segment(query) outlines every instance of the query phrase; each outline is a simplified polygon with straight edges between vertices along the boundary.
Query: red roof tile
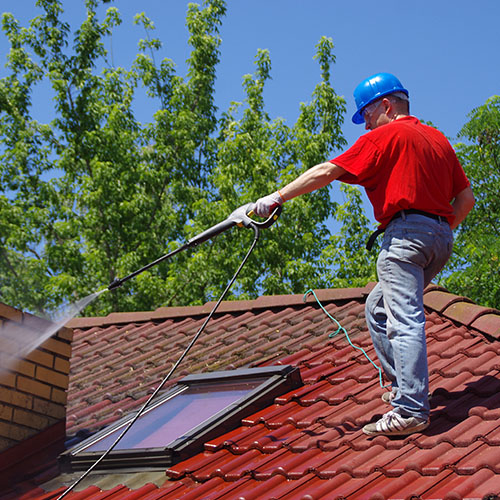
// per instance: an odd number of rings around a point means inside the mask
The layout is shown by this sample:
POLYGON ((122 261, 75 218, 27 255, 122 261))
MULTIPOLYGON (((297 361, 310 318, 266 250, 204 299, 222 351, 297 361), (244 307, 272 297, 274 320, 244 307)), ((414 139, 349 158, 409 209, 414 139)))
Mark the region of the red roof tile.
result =
MULTIPOLYGON (((425 432, 400 439, 368 438, 360 428, 374 417, 388 411, 382 400, 378 372, 361 351, 352 349, 342 332, 331 338, 327 337, 337 329, 309 295, 305 303, 302 296, 262 297, 255 301, 225 302, 175 376, 196 372, 275 364, 299 366, 305 385, 275 399, 274 404, 242 419, 241 426, 206 443, 204 452, 169 468, 166 484, 133 489, 117 487, 102 498, 227 500, 242 499, 323 499, 480 498, 500 493, 500 342, 494 339, 500 334, 500 312, 476 305, 433 285, 425 293, 431 400, 431 424, 425 432)), ((190 308, 164 308, 151 312, 75 320, 67 419, 68 435, 85 428, 94 431, 140 405, 169 369, 201 325, 211 305, 190 308)), ((364 301, 372 285, 362 289, 316 291, 328 311, 346 328, 355 346, 361 346, 377 362, 364 321, 364 301)), ((76 496, 68 495, 67 500, 101 498, 96 488, 87 488, 76 496)), ((33 498, 44 498, 35 489, 33 498)))
POLYGON ((438 287, 429 287, 429 288, 424 295, 424 302, 425 306, 439 313, 441 313, 448 307, 457 302, 465 302, 463 301, 473 302, 464 297, 454 295, 449 293, 445 290, 438 287))
POLYGON ((470 324, 474 329, 500 340, 500 325, 498 321, 498 314, 494 314, 486 313, 475 320, 470 324))

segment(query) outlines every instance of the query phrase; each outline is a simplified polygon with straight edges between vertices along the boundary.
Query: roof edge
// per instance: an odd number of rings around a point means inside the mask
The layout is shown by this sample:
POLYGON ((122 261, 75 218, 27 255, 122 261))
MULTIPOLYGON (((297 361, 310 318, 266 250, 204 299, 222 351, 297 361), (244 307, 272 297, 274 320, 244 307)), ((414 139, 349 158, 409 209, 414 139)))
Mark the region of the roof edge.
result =
MULTIPOLYGON (((71 320, 65 325, 70 328, 82 328, 102 327, 110 325, 158 320, 174 319, 185 317, 205 316, 211 312, 216 303, 215 300, 198 306, 161 307, 153 311, 112 313, 103 317, 79 317, 71 320)), ((264 295, 252 300, 222 301, 218 308, 217 313, 229 313, 251 311, 263 309, 282 308, 301 305, 315 302, 315 296, 302 294, 292 294, 288 295, 264 295)), ((333 289, 323 289, 313 290, 319 300, 323 303, 360 299, 368 295, 376 283, 368 283, 365 287, 333 289)))

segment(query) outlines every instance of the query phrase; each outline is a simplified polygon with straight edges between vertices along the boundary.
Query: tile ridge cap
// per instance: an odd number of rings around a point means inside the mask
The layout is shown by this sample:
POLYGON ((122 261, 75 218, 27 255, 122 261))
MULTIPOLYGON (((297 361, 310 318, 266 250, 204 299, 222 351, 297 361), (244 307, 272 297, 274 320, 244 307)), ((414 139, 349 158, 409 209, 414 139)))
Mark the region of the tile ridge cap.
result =
POLYGON ((134 312, 113 312, 105 316, 98 316, 80 317, 74 318, 68 321, 65 326, 73 329, 84 328, 101 327, 109 325, 121 324, 148 321, 152 319, 154 311, 138 311, 134 312))
MULTIPOLYGON (((210 313, 216 302, 211 300, 203 305, 160 307, 153 311, 133 312, 113 312, 106 316, 73 318, 65 325, 72 329, 82 328, 101 327, 112 324, 167 319, 172 319, 189 316, 189 317, 206 315, 210 313)), ((262 309, 292 307, 314 302, 314 297, 309 296, 304 303, 304 294, 261 295, 255 299, 230 300, 222 301, 216 313, 230 313, 252 311, 262 309)), ((323 289, 315 289, 314 291, 322 302, 333 302, 342 300, 357 299, 364 300, 375 284, 370 283, 363 287, 323 289)))
POLYGON ((425 303, 426 307, 433 309, 443 316, 459 323, 469 328, 472 328, 483 335, 488 333, 483 331, 478 327, 473 324, 482 317, 489 315, 498 316, 499 322, 500 325, 500 310, 490 307, 480 305, 468 297, 457 295, 438 285, 430 284, 424 291, 424 298, 427 293, 434 292, 440 292, 444 295, 449 295, 450 299, 439 309, 434 306, 428 301, 425 303), (471 313, 467 320, 465 321, 456 314, 454 314, 454 310, 461 305, 471 313))
POLYGON ((438 285, 431 284, 426 287, 423 294, 424 298, 424 305, 429 308, 434 310, 441 314, 448 308, 452 305, 461 302, 474 304, 474 301, 464 296, 457 295, 449 291, 445 288, 438 285), (439 292, 444 295, 451 297, 439 308, 428 300, 426 300, 426 295, 430 294, 433 292, 439 292))
POLYGON ((482 306, 478 304, 474 303, 478 308, 480 308, 478 311, 472 318, 469 322, 468 326, 470 326, 477 320, 483 316, 488 314, 492 314, 500 317, 500 310, 493 308, 485 306, 482 306))

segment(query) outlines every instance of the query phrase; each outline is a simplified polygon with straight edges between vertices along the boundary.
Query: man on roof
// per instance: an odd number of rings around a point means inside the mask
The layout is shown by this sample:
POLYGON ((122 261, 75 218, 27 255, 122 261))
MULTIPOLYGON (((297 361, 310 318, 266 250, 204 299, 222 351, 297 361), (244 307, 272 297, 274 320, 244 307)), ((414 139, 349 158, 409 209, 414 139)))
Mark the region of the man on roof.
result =
POLYGON ((451 255, 453 240, 452 230, 462 222, 474 205, 474 197, 468 180, 449 141, 438 130, 423 124, 409 112, 409 92, 393 74, 378 73, 362 81, 353 92, 357 109, 351 120, 357 124, 365 123, 366 132, 348 150, 331 160, 314 166, 278 191, 257 200, 254 211, 259 216, 268 217, 275 207, 295 197, 323 187, 335 180, 363 186, 374 209, 374 216, 380 224, 376 234, 384 233, 377 264, 378 282, 368 297, 365 310, 367 323, 375 349, 385 375, 391 384, 391 391, 383 394, 382 399, 394 407, 377 421, 366 425, 363 430, 366 435, 406 435, 422 431, 429 425, 429 384, 423 299, 423 290, 443 267, 451 255))

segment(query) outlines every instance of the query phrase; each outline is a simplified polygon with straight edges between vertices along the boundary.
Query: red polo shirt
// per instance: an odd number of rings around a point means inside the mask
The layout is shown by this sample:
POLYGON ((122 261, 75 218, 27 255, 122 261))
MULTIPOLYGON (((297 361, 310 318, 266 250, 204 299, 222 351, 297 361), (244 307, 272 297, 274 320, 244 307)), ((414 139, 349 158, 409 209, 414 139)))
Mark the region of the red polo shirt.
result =
POLYGON ((347 151, 330 161, 346 170, 346 174, 337 179, 343 182, 363 186, 373 206, 375 219, 385 228, 396 212, 405 209, 416 209, 446 217, 451 224, 453 220, 453 212, 450 204, 457 194, 470 185, 450 143, 442 133, 432 127, 423 124, 414 116, 407 116, 377 128, 360 137, 347 151))

